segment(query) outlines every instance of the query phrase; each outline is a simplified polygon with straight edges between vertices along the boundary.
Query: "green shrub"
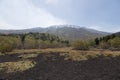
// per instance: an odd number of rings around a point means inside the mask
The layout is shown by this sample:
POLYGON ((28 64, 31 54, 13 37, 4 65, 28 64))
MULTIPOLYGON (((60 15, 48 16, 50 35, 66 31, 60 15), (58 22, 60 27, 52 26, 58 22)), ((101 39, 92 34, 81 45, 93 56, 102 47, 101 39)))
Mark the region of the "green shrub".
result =
POLYGON ((77 40, 73 42, 72 45, 74 49, 79 50, 85 50, 89 49, 89 44, 85 41, 79 40, 77 40))
POLYGON ((118 37, 115 38, 110 40, 109 42, 111 46, 112 47, 116 48, 120 48, 120 38, 118 37))
POLYGON ((90 40, 89 39, 88 44, 90 47, 95 47, 96 45, 95 41, 94 40, 90 40))
POLYGON ((0 42, 0 52, 4 53, 5 52, 9 52, 13 50, 13 45, 11 41, 7 39, 2 39, 4 40, 0 42))
POLYGON ((109 40, 108 42, 110 45, 110 50, 116 50, 114 51, 119 50, 120 50, 120 38, 119 37, 115 37, 115 38, 109 40))

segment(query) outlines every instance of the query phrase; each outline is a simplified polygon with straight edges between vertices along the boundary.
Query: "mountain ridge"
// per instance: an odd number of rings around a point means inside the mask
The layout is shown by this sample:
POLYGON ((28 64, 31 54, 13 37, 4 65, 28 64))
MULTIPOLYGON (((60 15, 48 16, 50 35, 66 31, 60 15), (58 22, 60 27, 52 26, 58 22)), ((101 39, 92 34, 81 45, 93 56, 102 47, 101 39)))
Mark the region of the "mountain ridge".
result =
POLYGON ((71 40, 78 39, 92 39, 93 38, 105 36, 111 34, 111 33, 100 31, 97 30, 84 27, 77 26, 73 25, 52 25, 54 26, 50 26, 46 28, 43 28, 39 27, 27 29, 17 30, 0 30, 0 33, 5 34, 9 34, 14 33, 19 34, 32 32, 35 33, 37 32, 42 33, 48 33, 56 35, 62 37, 62 38, 71 40))

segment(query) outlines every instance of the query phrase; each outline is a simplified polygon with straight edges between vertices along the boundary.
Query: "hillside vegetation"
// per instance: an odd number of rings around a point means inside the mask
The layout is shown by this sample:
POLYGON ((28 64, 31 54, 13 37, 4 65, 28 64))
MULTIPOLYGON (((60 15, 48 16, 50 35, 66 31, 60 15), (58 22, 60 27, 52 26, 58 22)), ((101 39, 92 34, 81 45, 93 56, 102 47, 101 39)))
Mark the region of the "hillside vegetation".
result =
POLYGON ((79 40, 73 41, 73 45, 74 49, 83 50, 87 50, 91 48, 105 49, 114 50, 120 50, 120 33, 119 32, 117 33, 106 36, 98 38, 96 38, 93 40, 86 40, 88 41, 83 40, 79 40))
POLYGON ((98 38, 95 39, 96 43, 100 48, 114 50, 120 50, 120 32, 116 33, 113 33, 115 34, 109 35, 104 37, 98 38))

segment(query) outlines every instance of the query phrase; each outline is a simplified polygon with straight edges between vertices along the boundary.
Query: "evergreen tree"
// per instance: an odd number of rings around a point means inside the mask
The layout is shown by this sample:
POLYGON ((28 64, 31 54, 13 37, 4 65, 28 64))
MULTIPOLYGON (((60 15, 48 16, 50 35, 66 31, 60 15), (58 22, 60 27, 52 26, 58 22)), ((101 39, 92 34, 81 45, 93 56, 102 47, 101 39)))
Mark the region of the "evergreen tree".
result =
POLYGON ((95 44, 98 45, 99 45, 100 42, 98 38, 95 39, 95 44))

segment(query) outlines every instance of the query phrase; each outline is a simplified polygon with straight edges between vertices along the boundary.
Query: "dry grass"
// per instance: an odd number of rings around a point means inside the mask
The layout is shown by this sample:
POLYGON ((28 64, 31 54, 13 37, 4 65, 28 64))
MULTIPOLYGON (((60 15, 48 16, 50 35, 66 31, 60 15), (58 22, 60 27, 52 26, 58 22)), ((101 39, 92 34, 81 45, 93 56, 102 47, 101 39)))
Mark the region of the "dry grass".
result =
MULTIPOLYGON (((92 57, 98 57, 96 56, 103 54, 101 55, 108 56, 110 55, 114 57, 116 56, 120 56, 120 51, 116 51, 104 50, 94 49, 85 51, 79 50, 74 50, 70 47, 66 47, 64 48, 54 48, 40 49, 33 49, 19 50, 15 50, 12 52, 11 53, 11 54, 15 54, 18 53, 16 54, 26 53, 34 53, 32 55, 36 54, 39 53, 37 54, 44 53, 62 53, 59 55, 66 56, 65 60, 71 59, 74 60, 79 60, 77 61, 83 60, 87 60, 87 58, 91 56, 92 57)), ((29 54, 27 55, 30 56, 29 54)))
POLYGON ((83 53, 97 54, 118 54, 119 56, 120 52, 120 51, 116 51, 104 50, 98 50, 100 49, 92 50, 83 51, 79 50, 74 50, 70 47, 66 47, 62 48, 54 48, 40 49, 32 49, 18 50, 14 50, 14 51, 9 53, 9 54, 20 53, 20 54, 23 53, 45 53, 54 52, 67 53, 78 53, 85 54, 83 53))
MULTIPOLYGON (((1 62, 0 65, 0 70, 4 70, 3 69, 7 71, 8 72, 22 71, 26 70, 35 66, 35 62, 32 61, 27 58, 33 58, 38 56, 38 54, 45 53, 60 53, 61 56, 65 56, 65 60, 70 60, 68 59, 76 61, 84 60, 87 60, 88 57, 98 57, 96 56, 103 54, 101 55, 108 56, 110 55, 114 57, 115 56, 120 56, 120 51, 116 51, 104 50, 92 50, 86 51, 76 50, 72 50, 72 48, 66 47, 64 48, 56 48, 40 49, 30 49, 26 50, 28 49, 24 50, 14 50, 13 52, 7 53, 4 55, 9 54, 19 54, 19 56, 16 56, 21 58, 21 60, 14 62, 10 61, 12 62, 1 62)), ((1 53, 0 57, 2 55, 1 53)))
POLYGON ((25 49, 19 50, 14 50, 11 52, 7 54, 14 54, 19 53, 17 54, 21 53, 19 54, 24 53, 43 53, 56 52, 62 52, 60 53, 67 52, 68 52, 72 49, 70 48, 67 47, 63 48, 54 48, 40 49, 27 49, 23 50, 25 49))
POLYGON ((27 70, 28 69, 34 67, 35 63, 31 61, 27 60, 24 60, 24 61, 10 62, 6 62, 0 63, 0 71, 3 70, 4 70, 8 73, 16 72, 21 71, 27 70))

